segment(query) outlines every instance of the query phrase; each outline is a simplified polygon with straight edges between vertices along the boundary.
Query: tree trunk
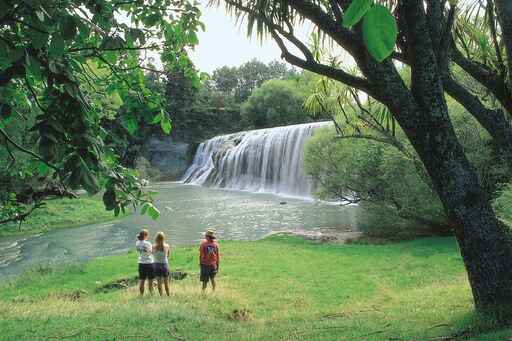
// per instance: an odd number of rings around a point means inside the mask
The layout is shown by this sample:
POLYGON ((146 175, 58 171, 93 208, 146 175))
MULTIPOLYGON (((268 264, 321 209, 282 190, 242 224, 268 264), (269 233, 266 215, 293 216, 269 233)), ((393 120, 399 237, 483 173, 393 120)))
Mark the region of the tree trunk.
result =
MULTIPOLYGON (((295 10, 314 23, 351 54, 365 78, 358 86, 388 107, 402 128, 424 164, 434 186, 455 229, 456 236, 467 271, 476 307, 480 312, 498 314, 502 321, 512 323, 512 309, 512 246, 507 237, 505 230, 496 217, 489 200, 480 183, 475 170, 469 163, 457 138, 449 117, 442 79, 429 30, 423 0, 399 1, 396 12, 405 43, 403 51, 411 67, 411 91, 406 87, 391 59, 377 64, 361 42, 360 26, 351 31, 345 30, 329 16, 322 12, 320 7, 309 1, 294 0, 289 3, 295 10)), ((328 70, 322 73, 352 86, 356 83, 337 77, 336 70, 328 70)), ((301 67, 308 66, 307 62, 296 62, 301 67)), ((283 45, 281 41, 282 50, 288 53, 283 45)))
POLYGON ((373 64, 368 60, 364 63, 359 62, 364 74, 381 89, 382 100, 393 113, 423 162, 450 219, 455 228, 455 233, 467 271, 476 307, 480 312, 496 314, 504 322, 511 322, 506 318, 512 315, 512 246, 503 227, 496 217, 487 195, 482 188, 475 170, 469 163, 457 138, 448 114, 441 73, 437 66, 428 31, 421 0, 408 0, 404 7, 404 15, 407 21, 409 55, 411 60, 411 90, 409 91, 390 61, 380 64, 373 64))
POLYGON ((505 230, 496 217, 487 195, 483 190, 475 171, 468 161, 450 123, 446 106, 434 101, 415 112, 407 110, 407 106, 391 109, 423 162, 450 219, 455 228, 455 233, 467 271, 476 307, 479 312, 497 314, 505 322, 510 322, 507 318, 512 311, 512 250, 512 245, 507 237, 505 230))

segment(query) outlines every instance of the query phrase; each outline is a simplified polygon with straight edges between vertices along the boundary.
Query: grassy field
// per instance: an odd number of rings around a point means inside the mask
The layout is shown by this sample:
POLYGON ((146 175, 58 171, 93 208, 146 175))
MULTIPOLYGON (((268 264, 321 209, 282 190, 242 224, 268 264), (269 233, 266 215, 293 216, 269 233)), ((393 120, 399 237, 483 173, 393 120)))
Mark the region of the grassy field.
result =
POLYGON ((102 258, 63 269, 40 268, 27 273, 0 288, 0 339, 11 340, 63 339, 70 340, 124 340, 137 339, 160 340, 443 340, 459 335, 457 339, 488 340, 506 340, 512 336, 512 330, 489 331, 489 325, 474 316, 470 292, 460 256, 453 238, 429 238, 389 245, 331 245, 309 242, 296 237, 275 236, 255 242, 225 242, 221 244, 223 257, 217 292, 201 296, 197 276, 197 254, 195 247, 178 247, 172 255, 172 268, 192 273, 186 279, 173 282, 171 298, 147 297, 139 299, 135 285, 126 289, 100 290, 104 285, 136 276, 136 255, 132 253, 126 255, 102 258))
POLYGON ((41 233, 56 229, 70 227, 80 226, 86 224, 92 224, 117 219, 120 217, 115 217, 112 211, 106 211, 100 196, 91 197, 87 196, 82 196, 76 199, 63 198, 48 200, 46 206, 35 211, 28 218, 21 226, 21 230, 16 222, 0 226, 0 237, 41 233))

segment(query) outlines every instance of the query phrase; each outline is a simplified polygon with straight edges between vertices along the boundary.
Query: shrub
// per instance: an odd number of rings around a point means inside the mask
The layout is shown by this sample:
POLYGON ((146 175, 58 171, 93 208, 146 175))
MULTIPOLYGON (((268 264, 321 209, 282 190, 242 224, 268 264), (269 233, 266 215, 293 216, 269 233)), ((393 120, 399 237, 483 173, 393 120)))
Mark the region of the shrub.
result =
POLYGON ((161 174, 159 170, 153 167, 147 159, 141 156, 135 160, 135 167, 138 172, 141 179, 154 180, 158 180, 161 176, 161 174))

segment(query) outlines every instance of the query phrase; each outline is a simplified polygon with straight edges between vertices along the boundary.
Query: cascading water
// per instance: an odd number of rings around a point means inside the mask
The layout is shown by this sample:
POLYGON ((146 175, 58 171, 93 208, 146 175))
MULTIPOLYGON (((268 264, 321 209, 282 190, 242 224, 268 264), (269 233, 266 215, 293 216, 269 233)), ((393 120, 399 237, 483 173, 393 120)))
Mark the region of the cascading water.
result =
POLYGON ((311 123, 248 131, 218 136, 204 142, 199 145, 192 164, 181 180, 186 183, 223 188, 256 192, 265 192, 311 198, 315 190, 315 183, 303 172, 303 149, 306 140, 319 128, 331 124, 328 122, 311 123))

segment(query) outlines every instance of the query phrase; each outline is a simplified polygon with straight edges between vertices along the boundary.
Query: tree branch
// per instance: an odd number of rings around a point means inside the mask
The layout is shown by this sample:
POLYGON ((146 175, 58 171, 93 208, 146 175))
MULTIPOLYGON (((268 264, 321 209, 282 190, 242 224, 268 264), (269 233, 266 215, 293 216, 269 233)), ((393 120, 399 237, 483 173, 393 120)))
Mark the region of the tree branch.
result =
POLYGON ((20 228, 22 222, 37 209, 44 206, 46 204, 39 202, 32 205, 32 206, 29 210, 21 214, 15 214, 14 216, 1 220, 0 221, 0 225, 5 224, 11 222, 20 222, 20 228))
POLYGON ((451 47, 451 57, 453 61, 476 80, 491 91, 496 98, 502 105, 508 113, 512 113, 512 95, 510 91, 507 87, 505 79, 486 66, 475 62, 464 56, 458 48, 457 48, 454 42, 451 47))
POLYGON ((481 102, 479 98, 471 93, 451 77, 447 76, 443 81, 446 92, 466 108, 489 133, 503 149, 508 151, 511 156, 512 154, 512 126, 502 110, 493 110, 489 109, 481 102))
POLYGON ((3 128, 0 128, 0 134, 6 139, 6 143, 11 143, 14 147, 23 152, 30 155, 36 159, 44 163, 56 171, 59 171, 59 168, 50 163, 45 160, 40 156, 29 150, 23 147, 17 143, 7 134, 3 128))

